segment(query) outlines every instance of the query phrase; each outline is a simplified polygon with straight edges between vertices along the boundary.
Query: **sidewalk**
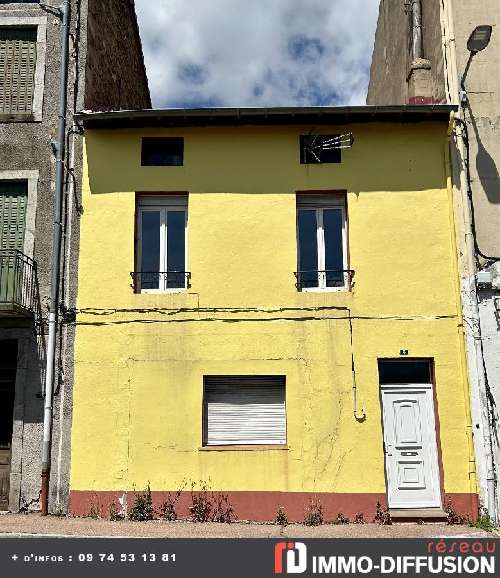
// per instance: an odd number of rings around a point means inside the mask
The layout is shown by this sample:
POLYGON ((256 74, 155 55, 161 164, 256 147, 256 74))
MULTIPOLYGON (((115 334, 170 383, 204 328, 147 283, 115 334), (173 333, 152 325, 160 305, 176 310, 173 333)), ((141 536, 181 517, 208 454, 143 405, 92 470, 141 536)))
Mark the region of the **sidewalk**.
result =
POLYGON ((0 516, 0 537, 26 537, 35 535, 69 537, 137 537, 160 538, 278 538, 282 537, 323 538, 418 538, 449 537, 490 538, 495 536, 487 532, 466 526, 452 526, 440 523, 417 524, 409 523, 398 523, 391 526, 383 526, 372 524, 325 525, 314 527, 292 524, 283 528, 276 525, 245 523, 221 524, 210 523, 170 522, 155 521, 149 522, 132 522, 128 521, 114 522, 99 519, 44 516, 37 514, 6 514, 0 516))

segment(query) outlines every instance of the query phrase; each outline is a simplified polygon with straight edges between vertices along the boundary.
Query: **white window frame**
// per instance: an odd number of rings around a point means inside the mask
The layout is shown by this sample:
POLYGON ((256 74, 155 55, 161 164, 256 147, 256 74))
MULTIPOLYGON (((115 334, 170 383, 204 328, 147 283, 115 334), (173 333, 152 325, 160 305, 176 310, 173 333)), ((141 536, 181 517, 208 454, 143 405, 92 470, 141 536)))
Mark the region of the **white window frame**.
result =
POLYGON ((347 199, 345 194, 318 195, 298 194, 297 199, 297 257, 299 281, 301 268, 300 261, 299 230, 299 212, 302 210, 316 210, 317 233, 318 277, 318 287, 300 287, 299 292, 336 292, 349 291, 351 282, 349 270, 347 216, 347 199), (325 242, 323 220, 324 211, 330 209, 341 210, 342 216, 342 243, 344 279, 344 285, 336 287, 328 287, 325 273, 326 259, 325 242))
POLYGON ((167 233, 167 212, 185 212, 185 238, 184 287, 172 288, 167 287, 167 276, 160 277, 160 285, 159 289, 142 289, 140 278, 137 284, 138 292, 143 293, 175 293, 184 292, 188 289, 187 268, 188 226, 188 196, 179 196, 149 197, 141 196, 139 199, 137 217, 137 229, 138 233, 137 246, 137 258, 136 269, 140 274, 142 259, 142 214, 149 212, 160 212, 160 272, 168 272, 167 256, 168 252, 167 245, 168 234, 167 233))
MULTIPOLYGON (((35 17, 3 17, 0 13, 0 28, 6 28, 10 26, 15 27, 32 27, 37 29, 37 47, 32 107, 32 111, 29 116, 31 116, 33 121, 41 122, 43 118, 43 106, 45 79, 46 61, 47 42, 46 38, 47 34, 47 16, 35 17)), ((17 117, 24 120, 25 114, 14 114, 9 116, 10 120, 15 121, 17 117)), ((34 4, 31 6, 35 7, 38 5, 34 4)))

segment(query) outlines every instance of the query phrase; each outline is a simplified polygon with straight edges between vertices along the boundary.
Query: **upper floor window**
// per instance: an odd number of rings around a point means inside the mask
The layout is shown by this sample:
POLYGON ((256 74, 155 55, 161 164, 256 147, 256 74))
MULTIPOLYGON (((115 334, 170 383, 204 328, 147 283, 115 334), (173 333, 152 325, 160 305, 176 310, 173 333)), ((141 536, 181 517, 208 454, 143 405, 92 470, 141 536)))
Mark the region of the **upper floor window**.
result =
POLYGON ((139 196, 137 230, 138 234, 137 253, 137 266, 134 274, 136 291, 172 291, 185 289, 188 285, 189 274, 186 270, 187 209, 188 207, 187 196, 139 196))
POLYGON ((349 288, 350 276, 348 269, 347 234, 346 201, 345 195, 340 193, 332 194, 297 194, 297 223, 298 257, 297 288, 302 291, 335 290, 349 288))
POLYGON ((35 74, 37 59, 37 27, 28 27, 6 26, 0 28, 0 114, 16 115, 21 114, 32 114, 33 106, 35 86, 35 74))
POLYGON ((144 137, 142 140, 142 166, 182 166, 184 159, 184 139, 180 137, 144 137))

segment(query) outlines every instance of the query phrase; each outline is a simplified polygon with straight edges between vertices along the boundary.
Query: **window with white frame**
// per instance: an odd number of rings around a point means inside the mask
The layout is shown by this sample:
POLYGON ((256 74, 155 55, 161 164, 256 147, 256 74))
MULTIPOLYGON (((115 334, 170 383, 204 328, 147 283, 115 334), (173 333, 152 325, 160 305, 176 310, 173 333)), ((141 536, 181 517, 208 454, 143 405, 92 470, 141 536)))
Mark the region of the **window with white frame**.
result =
POLYGON ((245 445, 286 445, 286 429, 285 376, 204 376, 203 446, 245 445))
POLYGON ((330 194, 297 194, 297 231, 298 255, 297 288, 301 291, 322 291, 348 289, 350 280, 350 273, 348 269, 346 197, 343 193, 334 193, 330 194))
POLYGON ((177 196, 139 196, 138 206, 137 241, 137 263, 134 277, 136 290, 143 292, 154 292, 179 291, 187 288, 189 281, 189 274, 186 270, 187 215, 188 203, 187 194, 177 196))

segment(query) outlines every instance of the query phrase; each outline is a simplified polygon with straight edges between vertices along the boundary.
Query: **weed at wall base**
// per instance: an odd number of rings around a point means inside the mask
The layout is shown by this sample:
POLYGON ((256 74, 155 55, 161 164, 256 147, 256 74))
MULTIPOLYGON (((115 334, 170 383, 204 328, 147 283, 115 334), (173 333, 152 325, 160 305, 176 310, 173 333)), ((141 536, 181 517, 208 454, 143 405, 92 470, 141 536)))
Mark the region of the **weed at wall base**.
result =
POLYGON ((338 513, 336 517, 333 521, 333 524, 336 525, 340 525, 349 524, 351 520, 342 513, 338 513))
POLYGON ((149 482, 143 494, 136 494, 134 506, 130 509, 129 519, 133 521, 150 521, 154 519, 154 512, 150 487, 149 482))
POLYGON ((200 523, 210 522, 223 523, 230 523, 234 521, 236 517, 232 506, 229 501, 229 495, 211 491, 209 482, 200 481, 200 489, 195 491, 196 485, 193 481, 191 485, 191 505, 189 509, 192 521, 200 523))
POLYGON ((120 521, 124 520, 124 516, 120 511, 117 506, 115 502, 114 501, 110 504, 109 511, 109 517, 111 521, 120 521))
POLYGON ((275 520, 276 524, 281 526, 283 527, 288 525, 288 518, 286 513, 283 507, 280 506, 276 514, 276 518, 275 520))
POLYGON ((379 501, 376 505, 376 513, 374 519, 374 523, 377 523, 381 525, 392 525, 392 519, 389 512, 387 508, 383 508, 379 501))
POLYGON ((365 521, 363 512, 359 512, 357 513, 356 513, 354 521, 355 524, 365 524, 365 521))
POLYGON ((315 500, 311 500, 305 511, 304 520, 304 524, 307 526, 318 526, 323 524, 324 520, 322 506, 320 502, 315 500))

